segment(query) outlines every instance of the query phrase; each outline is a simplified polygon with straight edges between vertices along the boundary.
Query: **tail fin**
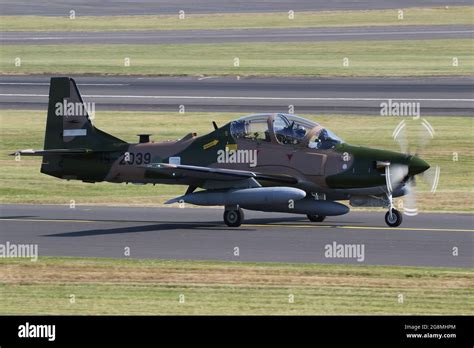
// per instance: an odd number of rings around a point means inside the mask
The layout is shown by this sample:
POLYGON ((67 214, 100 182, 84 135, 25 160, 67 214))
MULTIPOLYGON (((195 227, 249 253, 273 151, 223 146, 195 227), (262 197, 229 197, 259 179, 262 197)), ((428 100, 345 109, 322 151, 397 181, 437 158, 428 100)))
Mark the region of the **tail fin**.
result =
POLYGON ((47 119, 44 146, 44 150, 57 149, 89 149, 93 151, 111 151, 127 143, 94 127, 88 112, 95 110, 94 105, 84 103, 75 82, 72 78, 64 77, 51 78, 47 119))
POLYGON ((42 173, 64 179, 77 179, 89 182, 104 181, 111 167, 121 154, 128 149, 128 143, 102 131, 93 125, 89 116, 89 110, 95 110, 94 105, 88 107, 81 97, 75 82, 72 78, 62 77, 58 78, 51 78, 48 110, 44 143, 44 150, 34 150, 30 149, 18 151, 10 155, 43 156, 41 168, 42 173))
POLYGON ((104 180, 110 168, 114 156, 128 148, 128 143, 102 131, 93 126, 88 110, 96 110, 93 106, 88 108, 82 99, 75 82, 72 78, 61 77, 59 78, 51 78, 48 110, 44 143, 44 150, 38 151, 28 150, 18 152, 22 155, 43 156, 41 172, 56 177, 68 179, 79 179, 92 182, 104 180))

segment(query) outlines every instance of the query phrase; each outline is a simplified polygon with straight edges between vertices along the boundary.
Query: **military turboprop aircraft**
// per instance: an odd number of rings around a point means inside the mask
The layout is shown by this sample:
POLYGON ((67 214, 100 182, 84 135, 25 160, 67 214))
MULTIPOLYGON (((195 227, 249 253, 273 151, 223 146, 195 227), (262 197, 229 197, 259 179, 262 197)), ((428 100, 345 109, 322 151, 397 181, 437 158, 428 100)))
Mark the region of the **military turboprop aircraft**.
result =
POLYGON ((214 131, 202 136, 191 133, 176 141, 152 142, 148 134, 141 134, 138 143, 127 143, 94 127, 85 107, 74 80, 66 77, 51 78, 44 150, 24 150, 14 153, 18 155, 42 156, 41 173, 68 180, 74 179, 89 183, 97 182, 187 185, 188 189, 184 195, 168 200, 168 204, 178 202, 199 205, 225 205, 224 222, 231 227, 240 226, 244 220, 243 209, 271 212, 306 214, 310 221, 321 222, 327 217, 349 213, 349 207, 336 201, 348 200, 351 206, 375 206, 388 208, 384 221, 391 227, 400 226, 403 215, 393 207, 393 197, 406 196, 414 176, 427 170, 430 166, 417 156, 390 151, 349 145, 322 125, 295 115, 278 113, 245 116, 220 127, 213 122, 214 131))

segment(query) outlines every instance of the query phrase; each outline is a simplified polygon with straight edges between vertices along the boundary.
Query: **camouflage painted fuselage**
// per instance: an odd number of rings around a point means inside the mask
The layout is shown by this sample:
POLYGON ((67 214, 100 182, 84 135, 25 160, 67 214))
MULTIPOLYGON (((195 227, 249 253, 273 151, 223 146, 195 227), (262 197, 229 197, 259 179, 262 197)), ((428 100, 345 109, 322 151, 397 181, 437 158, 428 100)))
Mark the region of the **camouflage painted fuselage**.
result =
MULTIPOLYGON (((148 140, 133 144, 125 142, 94 127, 87 113, 79 114, 58 115, 58 104, 83 103, 74 81, 68 78, 52 78, 44 150, 37 154, 43 155, 42 172, 59 178, 81 180, 85 182, 144 183, 176 184, 209 189, 234 188, 245 188, 252 184, 252 180, 237 178, 231 182, 222 181, 208 172, 201 172, 199 168, 216 168, 258 173, 258 186, 292 186, 313 194, 324 194, 327 200, 349 199, 353 195, 384 195, 386 182, 384 169, 379 163, 401 164, 410 168, 410 175, 427 168, 418 158, 395 152, 354 146, 332 139, 320 125, 293 115, 277 114, 255 115, 234 121, 201 136, 191 133, 176 141, 152 142, 148 140), (191 176, 187 170, 160 167, 154 164, 172 164, 195 166, 191 176), (266 129, 257 132, 250 130, 253 120, 266 129), (241 153, 243 158, 235 158, 241 153)), ((401 191, 393 195, 402 195, 401 191)))

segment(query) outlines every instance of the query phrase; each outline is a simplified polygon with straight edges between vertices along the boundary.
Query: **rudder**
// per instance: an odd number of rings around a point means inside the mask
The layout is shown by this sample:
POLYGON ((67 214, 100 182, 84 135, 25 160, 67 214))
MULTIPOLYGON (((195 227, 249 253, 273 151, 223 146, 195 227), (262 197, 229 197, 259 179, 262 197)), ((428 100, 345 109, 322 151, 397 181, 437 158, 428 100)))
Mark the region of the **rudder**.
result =
POLYGON ((51 79, 49 95, 49 99, 44 146, 44 150, 57 149, 84 148, 101 151, 108 151, 120 144, 125 144, 127 143, 102 131, 94 127, 89 116, 89 112, 91 109, 88 105, 92 105, 92 109, 94 110, 93 104, 86 104, 82 98, 75 82, 72 78, 64 77, 56 77, 51 79))

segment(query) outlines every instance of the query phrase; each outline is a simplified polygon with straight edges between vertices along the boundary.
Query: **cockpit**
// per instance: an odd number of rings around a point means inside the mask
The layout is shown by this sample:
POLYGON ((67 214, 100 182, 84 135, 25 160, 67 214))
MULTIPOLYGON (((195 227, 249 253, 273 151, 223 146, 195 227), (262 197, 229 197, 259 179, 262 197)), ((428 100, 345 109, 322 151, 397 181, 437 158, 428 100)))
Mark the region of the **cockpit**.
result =
POLYGON ((246 139, 259 141, 272 142, 287 145, 293 145, 317 149, 330 149, 344 141, 329 130, 312 121, 295 115, 278 113, 279 114, 259 114, 246 116, 231 122, 230 126, 231 134, 235 139, 246 139))

